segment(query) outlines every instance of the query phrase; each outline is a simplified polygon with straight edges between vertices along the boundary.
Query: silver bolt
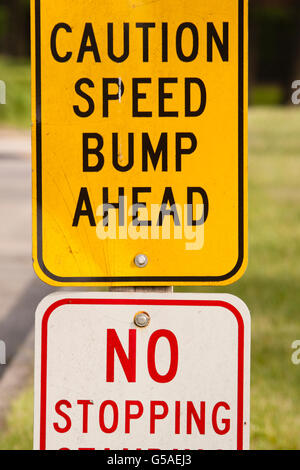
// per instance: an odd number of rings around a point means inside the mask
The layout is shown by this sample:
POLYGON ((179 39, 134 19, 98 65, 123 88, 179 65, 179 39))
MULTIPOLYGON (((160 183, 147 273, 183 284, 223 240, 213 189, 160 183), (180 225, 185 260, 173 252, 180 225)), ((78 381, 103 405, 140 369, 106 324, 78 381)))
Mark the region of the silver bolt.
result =
POLYGON ((150 317, 148 313, 144 312, 140 312, 136 314, 134 318, 134 322, 137 327, 143 328, 148 326, 150 322, 150 317))
POLYGON ((142 254, 138 254, 135 258, 134 261, 136 266, 140 268, 146 267, 148 264, 148 257, 146 255, 142 254))

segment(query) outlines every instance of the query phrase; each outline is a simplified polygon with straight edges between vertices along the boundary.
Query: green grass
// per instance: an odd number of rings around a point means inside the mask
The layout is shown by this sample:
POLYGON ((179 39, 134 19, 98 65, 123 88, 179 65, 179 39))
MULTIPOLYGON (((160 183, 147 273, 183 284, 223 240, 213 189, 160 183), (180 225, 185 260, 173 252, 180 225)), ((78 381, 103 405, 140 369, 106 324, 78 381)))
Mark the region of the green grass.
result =
MULTIPOLYGON (((244 277, 233 286, 226 288, 218 288, 188 289, 193 291, 228 292, 241 297, 249 306, 252 316, 251 441, 251 449, 300 449, 300 368, 291 363, 291 343, 300 338, 300 110, 295 107, 289 108, 255 108, 250 110, 249 121, 249 222, 250 248, 248 269, 244 277)), ((17 401, 9 418, 8 431, 0 440, 0 448, 14 448, 27 449, 31 448, 32 408, 32 391, 27 392, 17 401)))
POLYGON ((33 446, 33 389, 31 385, 13 404, 11 411, 8 417, 6 431, 0 433, 0 450, 31 450, 33 446))
POLYGON ((0 56, 0 80, 5 82, 6 86, 6 105, 0 105, 0 125, 5 125, 17 127, 26 127, 30 126, 30 66, 28 60, 18 60, 0 56))
POLYGON ((251 91, 250 96, 250 101, 252 105, 276 106, 282 104, 284 101, 284 95, 283 91, 281 87, 275 84, 276 85, 265 84, 267 85, 255 85, 251 91))
POLYGON ((295 107, 285 108, 251 108, 249 116, 249 265, 246 274, 238 283, 227 288, 193 289, 197 291, 226 292, 239 296, 248 304, 252 317, 251 436, 251 449, 300 449, 300 402, 299 398, 300 382, 300 366, 296 367, 291 361, 291 344, 296 339, 300 339, 300 157, 300 111, 295 107))

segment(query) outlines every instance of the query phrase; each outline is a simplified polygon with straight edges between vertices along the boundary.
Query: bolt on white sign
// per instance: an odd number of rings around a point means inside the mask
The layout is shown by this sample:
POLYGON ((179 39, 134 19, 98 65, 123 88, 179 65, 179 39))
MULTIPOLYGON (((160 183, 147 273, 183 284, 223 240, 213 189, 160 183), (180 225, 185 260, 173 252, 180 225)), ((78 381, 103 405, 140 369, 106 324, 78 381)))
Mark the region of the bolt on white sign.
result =
POLYGON ((146 450, 150 449, 227 450, 249 449, 250 321, 248 309, 242 301, 230 295, 192 294, 71 293, 53 294, 45 298, 38 307, 36 317, 35 398, 35 449, 146 450))

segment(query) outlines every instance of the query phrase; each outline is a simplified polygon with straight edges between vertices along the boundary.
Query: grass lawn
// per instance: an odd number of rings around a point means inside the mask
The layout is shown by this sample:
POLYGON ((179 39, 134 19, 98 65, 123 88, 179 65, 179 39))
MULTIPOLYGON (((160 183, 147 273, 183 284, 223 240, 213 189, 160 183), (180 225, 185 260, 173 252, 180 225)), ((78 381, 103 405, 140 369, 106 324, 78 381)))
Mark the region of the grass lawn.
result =
POLYGON ((0 56, 0 80, 5 82, 6 86, 6 105, 0 105, 0 125, 19 127, 26 127, 30 126, 30 66, 29 61, 12 59, 0 56))
POLYGON ((33 446, 32 440, 33 432, 33 387, 29 386, 22 394, 19 399, 14 402, 7 421, 7 430, 0 433, 0 450, 31 450, 33 446))
POLYGON ((194 289, 198 291, 218 292, 223 291, 237 295, 245 301, 251 312, 252 320, 251 433, 251 448, 259 450, 270 449, 300 449, 300 366, 293 365, 291 361, 291 345, 293 341, 300 338, 300 168, 300 109, 293 107, 289 108, 251 108, 249 115, 249 264, 245 275, 238 283, 227 288, 194 289))
MULTIPOLYGON (((291 345, 293 341, 300 338, 300 109, 294 108, 256 108, 250 110, 249 121, 249 182, 250 204, 249 228, 250 240, 249 267, 243 279, 233 286, 227 288, 193 289, 198 291, 227 292, 241 297, 248 305, 252 314, 252 355, 251 428, 252 432, 251 445, 252 449, 300 449, 300 366, 293 365, 291 361, 291 345)), ((30 389, 15 403, 8 422, 8 431, 0 437, 0 448, 29 449, 32 445, 31 439, 32 417, 32 390, 30 389)))

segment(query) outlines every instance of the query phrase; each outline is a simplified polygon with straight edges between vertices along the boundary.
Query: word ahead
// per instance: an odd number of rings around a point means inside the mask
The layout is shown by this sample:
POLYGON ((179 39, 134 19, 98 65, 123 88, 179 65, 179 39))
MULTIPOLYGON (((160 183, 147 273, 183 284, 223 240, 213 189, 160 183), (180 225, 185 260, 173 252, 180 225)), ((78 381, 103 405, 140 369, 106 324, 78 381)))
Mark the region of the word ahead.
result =
POLYGON ((246 0, 205 0, 200 2, 175 0, 160 2, 117 0, 74 2, 70 0, 36 0, 32 2, 33 55, 35 62, 33 73, 34 138, 33 249, 35 270, 42 280, 55 285, 158 285, 225 284, 235 281, 245 270, 247 258, 247 217, 245 113, 247 102, 247 29, 246 0), (139 253, 149 261, 142 268, 133 262, 139 253))
POLYGON ((54 294, 45 299, 38 309, 36 320, 36 356, 35 449, 247 449, 249 444, 249 393, 250 317, 247 309, 241 301, 231 296, 209 295, 144 295, 114 294, 112 299, 109 294, 73 294, 67 298, 62 294, 54 294), (149 314, 150 322, 145 328, 135 326, 134 317, 141 312, 149 314))

